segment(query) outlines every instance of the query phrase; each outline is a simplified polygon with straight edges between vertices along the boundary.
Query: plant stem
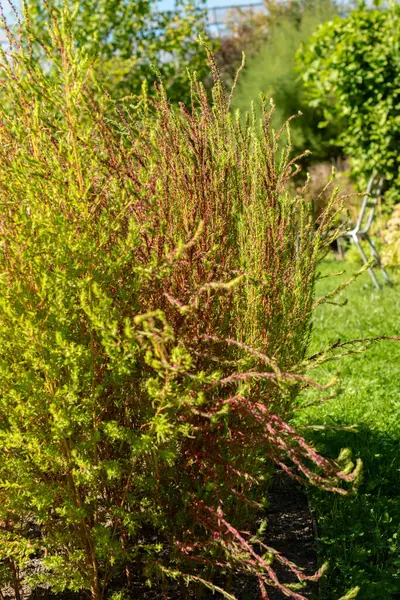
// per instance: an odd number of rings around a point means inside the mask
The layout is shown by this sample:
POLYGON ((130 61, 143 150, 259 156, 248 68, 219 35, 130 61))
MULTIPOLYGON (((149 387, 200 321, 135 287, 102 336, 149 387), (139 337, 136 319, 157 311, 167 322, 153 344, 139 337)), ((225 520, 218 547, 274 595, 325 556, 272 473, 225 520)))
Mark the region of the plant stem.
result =
POLYGON ((12 574, 13 584, 13 588, 15 592, 15 596, 16 600, 21 600, 20 587, 18 569, 14 561, 10 558, 9 557, 8 561, 12 574))

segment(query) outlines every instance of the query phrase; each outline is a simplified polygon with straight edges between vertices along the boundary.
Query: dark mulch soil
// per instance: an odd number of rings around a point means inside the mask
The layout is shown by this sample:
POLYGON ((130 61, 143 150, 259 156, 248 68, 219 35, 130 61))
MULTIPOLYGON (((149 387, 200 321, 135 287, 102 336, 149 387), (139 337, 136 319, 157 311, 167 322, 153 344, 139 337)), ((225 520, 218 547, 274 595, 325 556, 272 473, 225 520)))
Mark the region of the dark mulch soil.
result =
MULTIPOLYGON (((279 552, 292 562, 299 566, 304 574, 313 575, 317 569, 316 535, 315 534, 316 526, 311 513, 305 491, 285 475, 277 475, 269 491, 269 506, 262 518, 267 518, 267 524, 265 543, 279 552)), ((256 580, 248 578, 238 579, 233 582, 232 593, 240 600, 262 600, 256 580)), ((298 583, 296 576, 287 569, 275 563, 273 566, 281 583, 298 583)), ((318 588, 317 584, 311 582, 304 588, 298 591, 305 597, 311 599, 317 597, 318 588)), ((278 590, 271 588, 267 590, 270 600, 283 600, 288 598, 278 590)), ((216 600, 216 595, 207 595, 204 600, 216 600)))
MULTIPOLYGON (((304 490, 286 478, 277 478, 270 491, 270 504, 267 512, 268 518, 268 544, 280 552, 291 561, 300 567, 306 575, 312 575, 317 569, 316 536, 316 528, 304 490)), ((307 587, 301 590, 301 594, 310 599, 317 593, 316 583, 309 583, 307 587)), ((295 582, 297 578, 283 569, 277 569, 279 579, 284 582, 295 582)), ((281 600, 286 597, 272 589, 269 593, 270 600, 281 600)))
MULTIPOLYGON (((277 475, 269 491, 269 506, 262 518, 267 518, 267 524, 265 543, 277 550, 294 563, 300 567, 305 574, 311 575, 317 570, 317 562, 315 532, 315 527, 304 490, 285 476, 277 475)), ((231 592, 240 600, 261 600, 257 582, 249 577, 235 578, 232 583, 231 592)), ((88 600, 89 594, 77 594, 70 592, 55 594, 44 588, 39 588, 29 594, 25 589, 24 600, 88 600)), ((125 598, 145 600, 161 600, 162 596, 161 589, 150 589, 139 582, 128 589, 123 590, 125 598)), ((273 564, 281 583, 296 583, 297 579, 290 571, 279 565, 273 564)), ((308 599, 315 598, 317 594, 317 584, 310 583, 299 592, 308 599)), ((287 597, 276 589, 268 589, 269 600, 283 600, 287 597)), ((201 600, 217 600, 218 595, 206 592, 201 600)), ((184 600, 178 586, 173 594, 174 600, 184 600)), ((15 600, 13 594, 7 589, 5 596, 5 600, 15 600)), ((32 566, 33 570, 40 569, 40 564, 32 566)), ((218 585, 224 586, 224 582, 220 581, 218 585)), ((186 591, 185 600, 189 597, 186 591)))

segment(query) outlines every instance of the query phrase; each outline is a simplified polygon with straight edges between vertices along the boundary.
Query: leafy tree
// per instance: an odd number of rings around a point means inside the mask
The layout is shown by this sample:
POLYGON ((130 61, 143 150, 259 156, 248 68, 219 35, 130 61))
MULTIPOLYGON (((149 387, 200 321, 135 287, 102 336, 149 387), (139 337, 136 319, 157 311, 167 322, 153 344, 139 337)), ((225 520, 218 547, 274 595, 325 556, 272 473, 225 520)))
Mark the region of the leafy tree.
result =
POLYGON ((48 6, 57 15, 66 4, 70 9, 73 35, 78 47, 84 49, 93 59, 97 75, 102 83, 114 97, 119 98, 123 96, 140 93, 142 81, 152 82, 156 80, 154 69, 158 70, 164 81, 170 98, 175 101, 188 101, 186 81, 186 68, 197 71, 200 77, 206 73, 204 55, 197 39, 198 35, 204 32, 204 8, 205 0, 176 0, 176 11, 158 11, 156 0, 66 0, 49 0, 26 0, 26 18, 29 14, 30 26, 36 37, 48 41, 50 28, 48 6))
POLYGON ((360 2, 358 9, 352 12, 344 19, 338 17, 322 25, 298 54, 299 70, 307 90, 310 106, 324 110, 320 126, 326 128, 339 121, 344 125, 337 141, 351 160, 353 174, 361 188, 365 187, 366 181, 373 172, 381 173, 387 181, 386 199, 393 200, 399 194, 400 185, 400 6, 392 1, 387 8, 369 10, 364 2, 360 2))

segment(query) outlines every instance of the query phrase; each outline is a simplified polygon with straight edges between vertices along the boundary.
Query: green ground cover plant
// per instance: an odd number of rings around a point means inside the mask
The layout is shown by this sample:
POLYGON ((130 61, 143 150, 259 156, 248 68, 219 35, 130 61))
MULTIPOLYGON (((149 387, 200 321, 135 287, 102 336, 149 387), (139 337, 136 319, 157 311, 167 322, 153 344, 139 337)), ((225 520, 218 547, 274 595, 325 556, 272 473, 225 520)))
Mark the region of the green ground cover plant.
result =
MULTIPOLYGON (((358 598, 392 600, 398 597, 400 592, 400 435, 399 416, 400 388, 399 377, 400 347, 398 343, 388 341, 375 344, 365 352, 341 358, 320 368, 318 380, 330 380, 335 374, 340 373, 341 390, 337 397, 308 408, 301 416, 302 424, 317 423, 322 428, 314 431, 312 437, 318 448, 333 456, 342 447, 351 446, 355 456, 362 456, 364 468, 363 480, 357 494, 347 498, 331 497, 327 498, 318 493, 311 495, 319 527, 321 561, 329 560, 330 566, 322 587, 322 597, 327 600, 334 599, 341 595, 348 586, 360 586, 358 598), (339 427, 354 427, 354 431, 338 430, 339 427)), ((377 291, 372 288, 367 272, 338 295, 337 306, 327 304, 319 307, 315 314, 311 352, 319 350, 340 340, 344 342, 353 339, 399 335, 400 300, 397 285, 377 291)), ((323 265, 322 274, 326 277, 317 284, 317 295, 326 294, 351 275, 355 268, 352 264, 330 260, 323 265), (327 277, 344 270, 344 274, 337 278, 327 277)), ((306 404, 313 401, 312 393, 303 399, 306 404)))
POLYGON ((209 59, 214 80, 211 99, 193 74, 189 77, 190 105, 171 105, 161 80, 152 99, 145 92, 135 100, 117 106, 97 80, 91 54, 73 41, 74 13, 48 9, 49 39, 35 39, 26 16, 13 35, 3 21, 10 48, 1 54, 0 161, 0 491, 1 587, 11 582, 18 598, 22 582, 49 584, 53 590, 89 590, 93 600, 103 600, 116 576, 128 583, 144 578, 168 598, 171 580, 178 579, 186 586, 206 586, 232 600, 233 594, 215 584, 215 577, 241 572, 257 578, 263 599, 271 585, 298 600, 303 596, 276 577, 276 562, 285 563, 302 581, 304 574, 259 540, 253 524, 255 512, 263 503, 271 467, 277 464, 296 479, 345 495, 360 470, 347 456, 326 460, 287 423, 296 410, 299 388, 317 384, 307 377, 306 351, 309 343, 316 268, 323 252, 337 232, 331 230, 337 210, 334 193, 326 211, 317 218, 301 193, 289 194, 286 183, 299 171, 287 145, 282 148, 281 137, 288 133, 285 125, 275 134, 270 127, 273 109, 263 99, 261 121, 250 115, 244 123, 231 113, 231 95, 224 90, 211 53, 209 59), (30 556, 40 559, 43 571, 31 577, 24 569, 30 556), (36 44, 41 44, 42 61, 37 62, 36 44))

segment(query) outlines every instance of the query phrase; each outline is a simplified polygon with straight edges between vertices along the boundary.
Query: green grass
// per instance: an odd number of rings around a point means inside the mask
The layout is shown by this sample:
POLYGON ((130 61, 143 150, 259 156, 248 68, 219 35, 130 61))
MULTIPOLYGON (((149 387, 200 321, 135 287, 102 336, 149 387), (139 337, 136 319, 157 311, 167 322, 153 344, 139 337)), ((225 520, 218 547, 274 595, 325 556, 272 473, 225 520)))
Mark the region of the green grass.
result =
MULTIPOLYGON (((319 449, 331 456, 337 455, 342 447, 352 447, 353 457, 361 457, 364 464, 364 476, 357 495, 341 497, 319 492, 312 492, 312 501, 317 515, 320 538, 320 556, 323 561, 328 560, 330 567, 322 587, 323 600, 337 599, 353 586, 360 586, 359 599, 387 600, 400 598, 400 342, 381 341, 362 354, 349 356, 321 367, 313 375, 319 380, 329 380, 334 373, 340 372, 341 386, 336 398, 306 409, 299 418, 301 422, 324 424, 328 426, 357 425, 357 432, 341 431, 330 429, 314 432, 313 437, 319 449)), ((400 284, 377 291, 373 287, 366 272, 338 296, 334 302, 347 302, 344 306, 327 304, 317 308, 312 341, 312 352, 332 344, 340 338, 342 341, 369 336, 396 335, 400 334, 400 284)), ((327 275, 345 269, 346 275, 322 279, 317 286, 318 296, 324 295, 356 270, 352 264, 333 261, 323 263, 322 274, 327 275)), ((307 400, 313 399, 313 393, 308 393, 307 400)))

